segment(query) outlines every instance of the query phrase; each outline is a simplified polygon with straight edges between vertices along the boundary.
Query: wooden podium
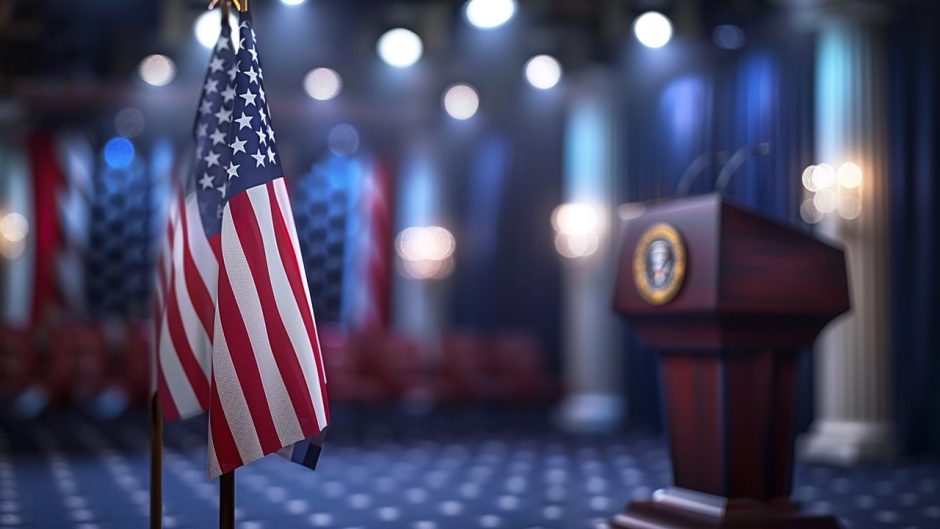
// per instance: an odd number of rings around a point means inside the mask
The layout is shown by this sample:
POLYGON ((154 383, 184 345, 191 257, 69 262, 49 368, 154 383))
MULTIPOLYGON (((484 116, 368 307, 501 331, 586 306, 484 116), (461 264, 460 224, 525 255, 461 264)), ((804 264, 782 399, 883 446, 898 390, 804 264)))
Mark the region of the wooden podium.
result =
POLYGON ((649 502, 633 502, 609 524, 621 529, 688 528, 807 529, 839 527, 834 517, 805 515, 789 497, 791 491, 795 378, 800 351, 810 345, 826 324, 850 308, 843 251, 806 233, 736 205, 715 194, 649 204, 642 216, 627 223, 615 293, 615 307, 649 345, 661 351, 662 377, 675 487, 657 491, 649 502))

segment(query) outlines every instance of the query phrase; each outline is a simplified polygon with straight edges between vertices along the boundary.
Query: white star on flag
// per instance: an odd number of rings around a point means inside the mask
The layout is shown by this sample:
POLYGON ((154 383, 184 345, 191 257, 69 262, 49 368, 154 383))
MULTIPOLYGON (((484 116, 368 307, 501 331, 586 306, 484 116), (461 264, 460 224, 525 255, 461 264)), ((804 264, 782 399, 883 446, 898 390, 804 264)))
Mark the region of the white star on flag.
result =
POLYGON ((243 115, 243 116, 235 120, 239 125, 239 131, 244 128, 249 127, 253 118, 253 117, 247 115, 243 115))
POLYGON ((213 185, 213 179, 208 173, 204 173, 203 177, 200 179, 199 183, 202 187, 203 190, 211 188, 213 185))
POLYGON ((234 142, 230 146, 233 150, 233 155, 239 153, 237 152, 247 153, 244 148, 244 146, 247 142, 246 141, 236 137, 234 142))
POLYGON ((245 106, 251 105, 255 105, 255 99, 257 95, 253 93, 249 90, 244 94, 239 94, 239 97, 242 97, 245 101, 245 106))
POLYGON ((248 71, 244 72, 242 72, 243 74, 249 77, 251 83, 253 83, 257 84, 258 73, 254 70, 253 65, 248 71))
POLYGON ((205 137, 207 134, 208 124, 206 123, 200 123, 197 127, 197 137, 200 138, 205 137))
MULTIPOLYGON (((236 165, 232 162, 230 162, 229 165, 226 169, 229 179, 231 179, 235 177, 238 177, 238 173, 237 170, 239 169, 240 165, 236 165)), ((224 190, 223 193, 224 195, 224 190)))
POLYGON ((214 57, 210 63, 210 68, 213 73, 223 70, 223 60, 218 57, 214 57))
POLYGON ((200 113, 203 114, 208 114, 212 113, 212 102, 208 100, 204 101, 203 101, 200 107, 200 113))
POLYGON ((270 146, 268 146, 267 150, 267 154, 270 163, 275 163, 275 154, 273 151, 270 146))
POLYGON ((234 99, 235 95, 235 90, 232 86, 228 86, 226 89, 221 92, 225 102, 228 102, 234 99))
POLYGON ((220 154, 213 152, 215 151, 210 151, 206 156, 206 160, 209 168, 219 164, 218 159, 219 161, 220 154))
POLYGON ((215 115, 218 120, 220 124, 231 121, 231 117, 232 111, 224 108, 220 108, 220 109, 215 115))
POLYGON ((213 145, 224 143, 225 138, 225 134, 220 129, 216 129, 210 136, 213 142, 213 145))
POLYGON ((214 93, 218 91, 218 82, 219 81, 210 79, 211 80, 208 80, 205 86, 206 92, 208 94, 214 93))
POLYGON ((267 140, 266 133, 259 128, 253 131, 258 135, 260 144, 266 144, 267 140))
POLYGON ((256 167, 260 167, 265 166, 265 155, 260 149, 254 154, 250 156, 256 160, 256 167))

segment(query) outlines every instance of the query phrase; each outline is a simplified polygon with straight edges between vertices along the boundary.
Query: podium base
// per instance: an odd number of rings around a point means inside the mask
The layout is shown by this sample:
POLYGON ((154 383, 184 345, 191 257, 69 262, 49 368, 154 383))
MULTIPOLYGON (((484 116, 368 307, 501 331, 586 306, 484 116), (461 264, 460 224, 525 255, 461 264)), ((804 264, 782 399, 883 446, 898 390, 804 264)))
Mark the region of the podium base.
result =
POLYGON ((787 501, 773 501, 765 503, 749 500, 733 500, 679 488, 657 490, 651 501, 632 502, 622 514, 617 515, 608 522, 612 529, 825 529, 841 529, 833 516, 811 515, 801 512, 797 504, 787 501))

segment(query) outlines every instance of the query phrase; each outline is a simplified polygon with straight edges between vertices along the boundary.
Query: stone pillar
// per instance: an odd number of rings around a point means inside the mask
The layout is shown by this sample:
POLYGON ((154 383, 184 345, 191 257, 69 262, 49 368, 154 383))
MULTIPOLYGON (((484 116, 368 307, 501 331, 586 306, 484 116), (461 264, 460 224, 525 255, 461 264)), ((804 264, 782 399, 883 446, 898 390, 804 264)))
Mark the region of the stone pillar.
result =
MULTIPOLYGON (((804 460, 849 465, 865 460, 888 458, 894 453, 895 433, 891 411, 889 191, 887 120, 887 74, 884 53, 884 37, 871 16, 861 17, 856 9, 851 17, 845 13, 826 19, 819 37, 816 72, 816 148, 818 160, 836 167, 849 160, 861 167, 862 181, 858 189, 860 212, 857 218, 846 220, 835 214, 828 215, 819 225, 820 233, 841 242, 845 247, 849 276, 852 311, 829 327, 816 344, 816 420, 809 433, 799 439, 798 454, 804 460)), ((841 6, 854 4, 840 1, 841 6)))
POLYGON ((562 342, 563 374, 566 396, 560 411, 561 426, 571 431, 591 432, 611 429, 619 424, 624 408, 620 378, 621 365, 617 343, 619 324, 612 310, 612 303, 617 236, 616 207, 619 142, 617 123, 619 119, 611 80, 600 72, 591 72, 574 82, 573 98, 567 116, 564 151, 563 200, 567 202, 589 204, 597 214, 597 250, 589 255, 573 258, 564 258, 562 296, 562 342))

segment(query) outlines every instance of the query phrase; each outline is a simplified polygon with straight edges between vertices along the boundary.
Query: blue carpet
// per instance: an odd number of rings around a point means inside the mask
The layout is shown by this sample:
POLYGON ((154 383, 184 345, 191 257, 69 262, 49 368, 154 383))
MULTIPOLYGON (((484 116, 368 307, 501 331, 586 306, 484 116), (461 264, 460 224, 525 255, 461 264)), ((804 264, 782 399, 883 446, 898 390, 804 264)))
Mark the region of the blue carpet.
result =
MULTIPOLYGON (((544 414, 517 412, 485 413, 463 411, 417 419, 389 420, 393 413, 335 413, 333 428, 316 473, 274 456, 237 471, 237 521, 241 529, 283 529, 292 527, 439 529, 484 528, 598 528, 631 498, 645 498, 671 481, 667 451, 660 437, 630 433, 608 437, 585 438, 566 436, 550 429, 544 414)), ((140 415, 113 422, 92 421, 77 413, 62 413, 51 419, 26 423, 4 421, 0 427, 0 528, 109 529, 146 527, 149 513, 147 420, 140 415)), ((846 469, 804 465, 797 468, 794 493, 811 511, 836 513, 848 528, 940 528, 940 461, 910 460, 892 464, 846 469)), ((211 528, 217 525, 218 483, 205 480, 205 432, 200 420, 167 426, 165 466, 165 528, 211 528)))

